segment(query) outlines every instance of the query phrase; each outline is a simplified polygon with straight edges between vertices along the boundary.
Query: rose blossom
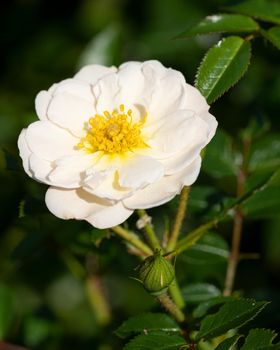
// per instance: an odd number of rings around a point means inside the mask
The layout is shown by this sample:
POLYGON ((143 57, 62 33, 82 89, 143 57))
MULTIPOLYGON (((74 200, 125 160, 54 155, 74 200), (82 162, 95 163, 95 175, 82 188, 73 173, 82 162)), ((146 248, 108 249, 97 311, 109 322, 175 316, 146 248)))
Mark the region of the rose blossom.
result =
POLYGON ((107 228, 123 223, 136 209, 156 207, 170 200, 181 191, 182 187, 192 185, 199 174, 201 163, 200 151, 208 144, 215 132, 217 125, 216 119, 208 112, 209 107, 204 98, 197 89, 186 83, 182 73, 165 67, 158 61, 141 62, 127 62, 118 68, 93 65, 82 68, 74 77, 53 85, 48 91, 42 91, 37 95, 35 103, 39 121, 34 122, 20 133, 18 144, 24 168, 28 175, 36 180, 50 185, 45 198, 48 209, 56 216, 63 219, 84 219, 97 228, 107 228))

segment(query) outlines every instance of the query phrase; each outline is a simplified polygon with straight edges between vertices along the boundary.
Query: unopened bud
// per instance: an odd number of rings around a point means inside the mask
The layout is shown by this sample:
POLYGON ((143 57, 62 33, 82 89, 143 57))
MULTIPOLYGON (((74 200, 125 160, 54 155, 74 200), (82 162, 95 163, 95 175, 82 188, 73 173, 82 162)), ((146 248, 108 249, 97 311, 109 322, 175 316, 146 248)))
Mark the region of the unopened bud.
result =
POLYGON ((175 273, 173 265, 167 260, 162 256, 162 252, 159 250, 154 253, 154 256, 150 256, 143 261, 139 268, 139 277, 143 284, 146 290, 153 295, 159 295, 166 292, 169 286, 175 277, 175 273))

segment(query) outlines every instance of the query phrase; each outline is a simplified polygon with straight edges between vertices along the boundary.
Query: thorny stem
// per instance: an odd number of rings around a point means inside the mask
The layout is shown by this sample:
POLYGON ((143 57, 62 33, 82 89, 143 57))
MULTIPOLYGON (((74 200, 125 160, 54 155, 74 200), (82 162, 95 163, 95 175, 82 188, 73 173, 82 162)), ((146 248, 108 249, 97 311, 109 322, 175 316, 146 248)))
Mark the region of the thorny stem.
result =
POLYGON ((185 320, 185 316, 184 314, 177 306, 168 295, 169 294, 162 294, 157 297, 157 299, 165 310, 179 323, 183 322, 185 320))
POLYGON ((146 256, 152 255, 153 253, 149 246, 148 246, 143 242, 134 234, 132 233, 120 226, 114 226, 116 227, 112 227, 111 230, 122 238, 140 251, 146 256))
MULTIPOLYGON (((241 239, 242 235, 243 223, 243 215, 241 209, 241 207, 237 204, 234 216, 233 230, 232 237, 231 252, 228 264, 225 282, 225 286, 223 294, 227 296, 231 295, 234 286, 234 282, 238 263, 239 262, 240 246, 241 239)), ((250 138, 243 139, 243 154, 242 163, 237 175, 237 197, 240 197, 244 194, 247 169, 247 160, 251 142, 250 138)))
POLYGON ((186 210, 189 194, 190 188, 188 187, 184 187, 181 192, 179 202, 175 219, 173 226, 173 228, 170 235, 169 241, 167 245, 167 251, 171 251, 175 248, 181 229, 183 221, 185 216, 186 210))
MULTIPOLYGON (((157 237, 154 231, 152 224, 147 220, 145 223, 143 228, 144 228, 146 239, 149 245, 153 250, 153 251, 160 250, 161 250, 161 246, 157 237)), ((137 210, 139 217, 145 220, 145 218, 148 218, 148 216, 145 210, 141 209, 140 209, 138 210, 137 210)))

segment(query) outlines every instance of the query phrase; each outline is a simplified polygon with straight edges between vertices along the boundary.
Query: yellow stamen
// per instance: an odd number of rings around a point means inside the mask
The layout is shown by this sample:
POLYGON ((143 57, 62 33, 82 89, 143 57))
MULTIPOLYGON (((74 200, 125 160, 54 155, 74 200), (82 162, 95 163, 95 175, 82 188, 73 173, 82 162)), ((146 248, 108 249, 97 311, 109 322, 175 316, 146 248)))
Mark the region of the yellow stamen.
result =
POLYGON ((130 109, 126 112, 123 104, 121 104, 118 111, 116 109, 111 113, 108 111, 104 111, 103 115, 95 114, 95 116, 89 119, 89 126, 86 136, 80 140, 76 147, 79 149, 83 149, 91 153, 99 151, 102 151, 111 155, 116 154, 123 154, 134 149, 147 147, 141 134, 141 129, 145 121, 134 123, 132 120, 132 110, 130 109))

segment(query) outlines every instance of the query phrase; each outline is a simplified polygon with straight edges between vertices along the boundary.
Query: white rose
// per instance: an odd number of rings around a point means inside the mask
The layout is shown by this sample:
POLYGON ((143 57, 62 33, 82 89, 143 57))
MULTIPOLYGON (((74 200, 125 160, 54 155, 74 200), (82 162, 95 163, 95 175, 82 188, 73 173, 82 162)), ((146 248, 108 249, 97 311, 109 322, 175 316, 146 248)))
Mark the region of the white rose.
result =
POLYGON ((182 74, 175 70, 165 68, 159 61, 126 62, 118 68, 93 65, 84 67, 74 77, 53 85, 48 91, 41 91, 36 98, 36 110, 40 120, 33 123, 20 133, 18 144, 25 171, 33 178, 51 186, 46 193, 46 205, 53 214, 62 219, 84 219, 97 228, 107 228, 123 223, 136 209, 156 207, 170 200, 181 191, 182 187, 192 185, 199 173, 201 164, 200 151, 209 143, 215 132, 217 125, 216 119, 208 112, 209 106, 198 90, 186 83, 182 74))

